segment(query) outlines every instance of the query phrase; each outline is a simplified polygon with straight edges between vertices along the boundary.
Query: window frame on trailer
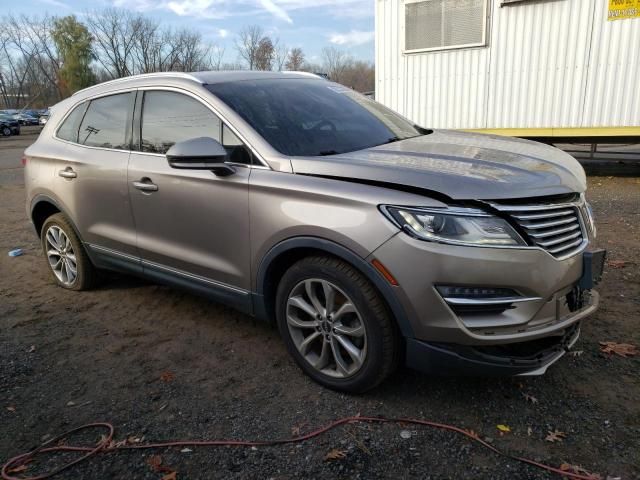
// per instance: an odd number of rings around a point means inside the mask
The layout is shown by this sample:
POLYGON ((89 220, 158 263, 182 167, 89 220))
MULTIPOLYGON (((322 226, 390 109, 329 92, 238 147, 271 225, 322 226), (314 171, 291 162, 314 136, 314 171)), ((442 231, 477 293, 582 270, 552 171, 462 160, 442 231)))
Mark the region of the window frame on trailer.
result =
POLYGON ((482 41, 474 43, 445 46, 421 48, 415 49, 407 49, 406 24, 406 6, 413 4, 433 1, 435 0, 405 0, 401 2, 403 10, 401 16, 401 29, 400 33, 402 37, 402 53, 408 55, 421 53, 438 52, 463 49, 488 47, 489 43, 489 23, 491 4, 490 0, 482 0, 484 3, 483 7, 485 14, 483 17, 483 23, 482 27, 483 35, 482 41))

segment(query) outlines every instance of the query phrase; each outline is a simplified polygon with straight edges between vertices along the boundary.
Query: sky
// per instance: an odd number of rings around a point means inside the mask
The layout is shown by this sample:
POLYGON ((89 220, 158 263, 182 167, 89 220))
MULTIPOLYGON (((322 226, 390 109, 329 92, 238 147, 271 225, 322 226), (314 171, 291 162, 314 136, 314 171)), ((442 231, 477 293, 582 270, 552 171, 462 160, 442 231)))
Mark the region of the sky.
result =
POLYGON ((40 15, 46 12, 57 15, 74 14, 81 18, 86 12, 107 7, 119 7, 152 16, 164 25, 177 28, 188 27, 199 31, 207 42, 212 42, 225 49, 224 61, 229 62, 239 61, 233 42, 244 25, 261 25, 267 34, 292 48, 299 47, 304 50, 307 60, 314 63, 320 63, 320 54, 323 47, 332 45, 347 51, 355 58, 370 61, 374 59, 374 0, 93 0, 89 2, 81 0, 21 0, 16 2, 5 1, 0 14, 9 13, 17 14, 40 15))

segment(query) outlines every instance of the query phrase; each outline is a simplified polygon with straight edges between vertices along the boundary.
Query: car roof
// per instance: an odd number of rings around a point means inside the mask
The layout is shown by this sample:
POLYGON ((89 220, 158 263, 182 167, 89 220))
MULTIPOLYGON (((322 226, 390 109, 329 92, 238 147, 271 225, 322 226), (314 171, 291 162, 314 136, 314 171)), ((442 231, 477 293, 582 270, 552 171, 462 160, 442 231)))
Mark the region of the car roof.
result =
POLYGON ((162 72, 129 76, 101 83, 76 92, 74 96, 89 94, 93 95, 116 88, 124 88, 145 85, 163 85, 168 82, 175 83, 187 83, 203 85, 221 83, 236 82, 252 80, 283 79, 298 79, 302 78, 324 80, 322 77, 309 72, 286 72, 252 71, 210 71, 189 73, 179 72, 162 72))

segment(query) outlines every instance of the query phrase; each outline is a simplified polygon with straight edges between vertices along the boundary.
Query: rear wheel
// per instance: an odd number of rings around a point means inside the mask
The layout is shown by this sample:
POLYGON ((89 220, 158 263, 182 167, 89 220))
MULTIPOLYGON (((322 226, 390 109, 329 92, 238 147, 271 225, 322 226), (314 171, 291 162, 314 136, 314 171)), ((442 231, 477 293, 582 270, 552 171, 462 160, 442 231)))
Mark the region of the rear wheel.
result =
POLYGON ((53 278, 58 285, 64 288, 72 290, 85 290, 94 286, 97 278, 97 273, 91 263, 81 242, 70 223, 64 214, 58 213, 48 218, 44 223, 41 232, 41 238, 44 255, 53 278))
POLYGON ((276 313, 280 332, 289 351, 301 368, 318 383, 333 389, 350 392, 363 392, 381 383, 395 368, 398 346, 398 338, 393 321, 378 292, 363 275, 347 263, 332 257, 319 256, 306 258, 293 265, 284 275, 278 288, 276 313))
POLYGON ((10 136, 11 134, 11 129, 8 127, 2 127, 2 129, 1 131, 3 136, 10 136))

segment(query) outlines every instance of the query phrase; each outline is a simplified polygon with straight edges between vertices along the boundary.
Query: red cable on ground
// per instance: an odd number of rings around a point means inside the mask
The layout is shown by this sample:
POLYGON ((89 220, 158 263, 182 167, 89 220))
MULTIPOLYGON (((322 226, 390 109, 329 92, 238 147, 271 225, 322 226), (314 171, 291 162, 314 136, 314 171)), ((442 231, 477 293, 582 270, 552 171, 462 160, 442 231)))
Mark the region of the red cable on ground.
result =
POLYGON ((559 475, 577 480, 594 480, 593 476, 579 474, 562 470, 536 461, 506 453, 479 438, 476 434, 455 426, 418 419, 402 418, 367 417, 359 416, 341 418, 323 427, 306 434, 292 438, 260 441, 226 440, 200 441, 178 441, 133 445, 123 445, 111 447, 115 429, 110 423, 92 423, 73 429, 46 442, 32 451, 13 457, 4 464, 1 471, 3 480, 41 480, 49 478, 99 453, 108 453, 120 450, 145 449, 154 449, 174 447, 233 446, 248 447, 258 447, 273 446, 301 442, 317 437, 339 426, 354 423, 400 423, 426 426, 457 433, 465 436, 477 442, 497 454, 559 475), (10 470, 14 470, 32 460, 40 453, 69 452, 86 452, 83 456, 60 467, 53 471, 34 477, 18 477, 10 475, 10 470), (91 428, 102 428, 107 429, 108 433, 95 447, 81 447, 61 445, 49 446, 70 435, 91 428))

